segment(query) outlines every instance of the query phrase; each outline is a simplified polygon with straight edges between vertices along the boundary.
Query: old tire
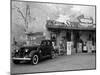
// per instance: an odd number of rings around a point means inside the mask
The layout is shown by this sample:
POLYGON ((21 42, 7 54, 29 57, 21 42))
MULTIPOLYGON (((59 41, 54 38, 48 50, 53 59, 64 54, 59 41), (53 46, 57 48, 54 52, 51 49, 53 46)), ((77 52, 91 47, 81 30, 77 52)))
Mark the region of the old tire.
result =
POLYGON ((34 65, 38 64, 39 60, 39 56, 36 54, 34 56, 33 54, 32 61, 33 66, 34 65))
POLYGON ((51 59, 55 58, 56 56, 54 51, 52 51, 51 54, 51 59))
POLYGON ((17 60, 13 60, 14 65, 15 64, 19 64, 21 62, 17 60))

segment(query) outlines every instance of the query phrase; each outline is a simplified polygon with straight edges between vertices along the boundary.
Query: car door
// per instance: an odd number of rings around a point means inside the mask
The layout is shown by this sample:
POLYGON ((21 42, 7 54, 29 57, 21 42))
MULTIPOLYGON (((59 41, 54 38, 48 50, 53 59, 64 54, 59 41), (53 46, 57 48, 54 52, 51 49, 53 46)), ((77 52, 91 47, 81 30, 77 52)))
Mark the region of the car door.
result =
POLYGON ((51 54, 52 46, 52 42, 50 41, 48 41, 47 52, 48 56, 49 55, 51 54))
POLYGON ((48 41, 46 41, 45 51, 46 55, 49 55, 50 47, 50 42, 48 41))
POLYGON ((42 41, 40 50, 41 50, 42 57, 43 56, 47 55, 46 54, 46 50, 45 52, 46 48, 46 41, 42 41))

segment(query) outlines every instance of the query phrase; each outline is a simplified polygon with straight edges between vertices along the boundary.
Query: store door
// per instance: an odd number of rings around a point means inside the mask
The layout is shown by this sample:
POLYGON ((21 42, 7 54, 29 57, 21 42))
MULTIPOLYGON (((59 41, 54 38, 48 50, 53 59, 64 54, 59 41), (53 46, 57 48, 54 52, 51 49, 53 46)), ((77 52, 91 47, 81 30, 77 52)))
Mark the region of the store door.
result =
POLYGON ((78 53, 77 45, 80 39, 79 31, 74 31, 74 44, 75 52, 78 53))

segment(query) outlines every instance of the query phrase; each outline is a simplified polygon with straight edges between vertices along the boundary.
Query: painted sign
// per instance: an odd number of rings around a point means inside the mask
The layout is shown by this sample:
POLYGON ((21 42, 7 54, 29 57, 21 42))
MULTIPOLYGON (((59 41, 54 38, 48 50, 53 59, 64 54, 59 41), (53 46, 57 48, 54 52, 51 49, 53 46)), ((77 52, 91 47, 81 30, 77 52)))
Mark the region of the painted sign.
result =
POLYGON ((79 18, 80 24, 79 25, 83 27, 86 27, 93 26, 93 19, 89 18, 81 18, 80 20, 79 18))

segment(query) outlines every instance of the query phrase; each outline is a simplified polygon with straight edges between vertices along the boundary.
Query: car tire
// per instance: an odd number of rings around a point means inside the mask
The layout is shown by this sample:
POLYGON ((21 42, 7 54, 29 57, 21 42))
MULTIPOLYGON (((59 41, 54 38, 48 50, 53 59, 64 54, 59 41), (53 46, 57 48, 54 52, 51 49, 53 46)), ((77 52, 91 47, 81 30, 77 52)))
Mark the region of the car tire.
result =
POLYGON ((32 60, 33 61, 31 61, 33 65, 34 65, 38 64, 39 60, 39 57, 36 53, 34 56, 33 54, 32 60))
POLYGON ((19 64, 21 62, 17 60, 13 60, 14 65, 15 64, 19 64))
POLYGON ((56 56, 55 52, 53 50, 51 53, 51 59, 55 58, 56 56))

